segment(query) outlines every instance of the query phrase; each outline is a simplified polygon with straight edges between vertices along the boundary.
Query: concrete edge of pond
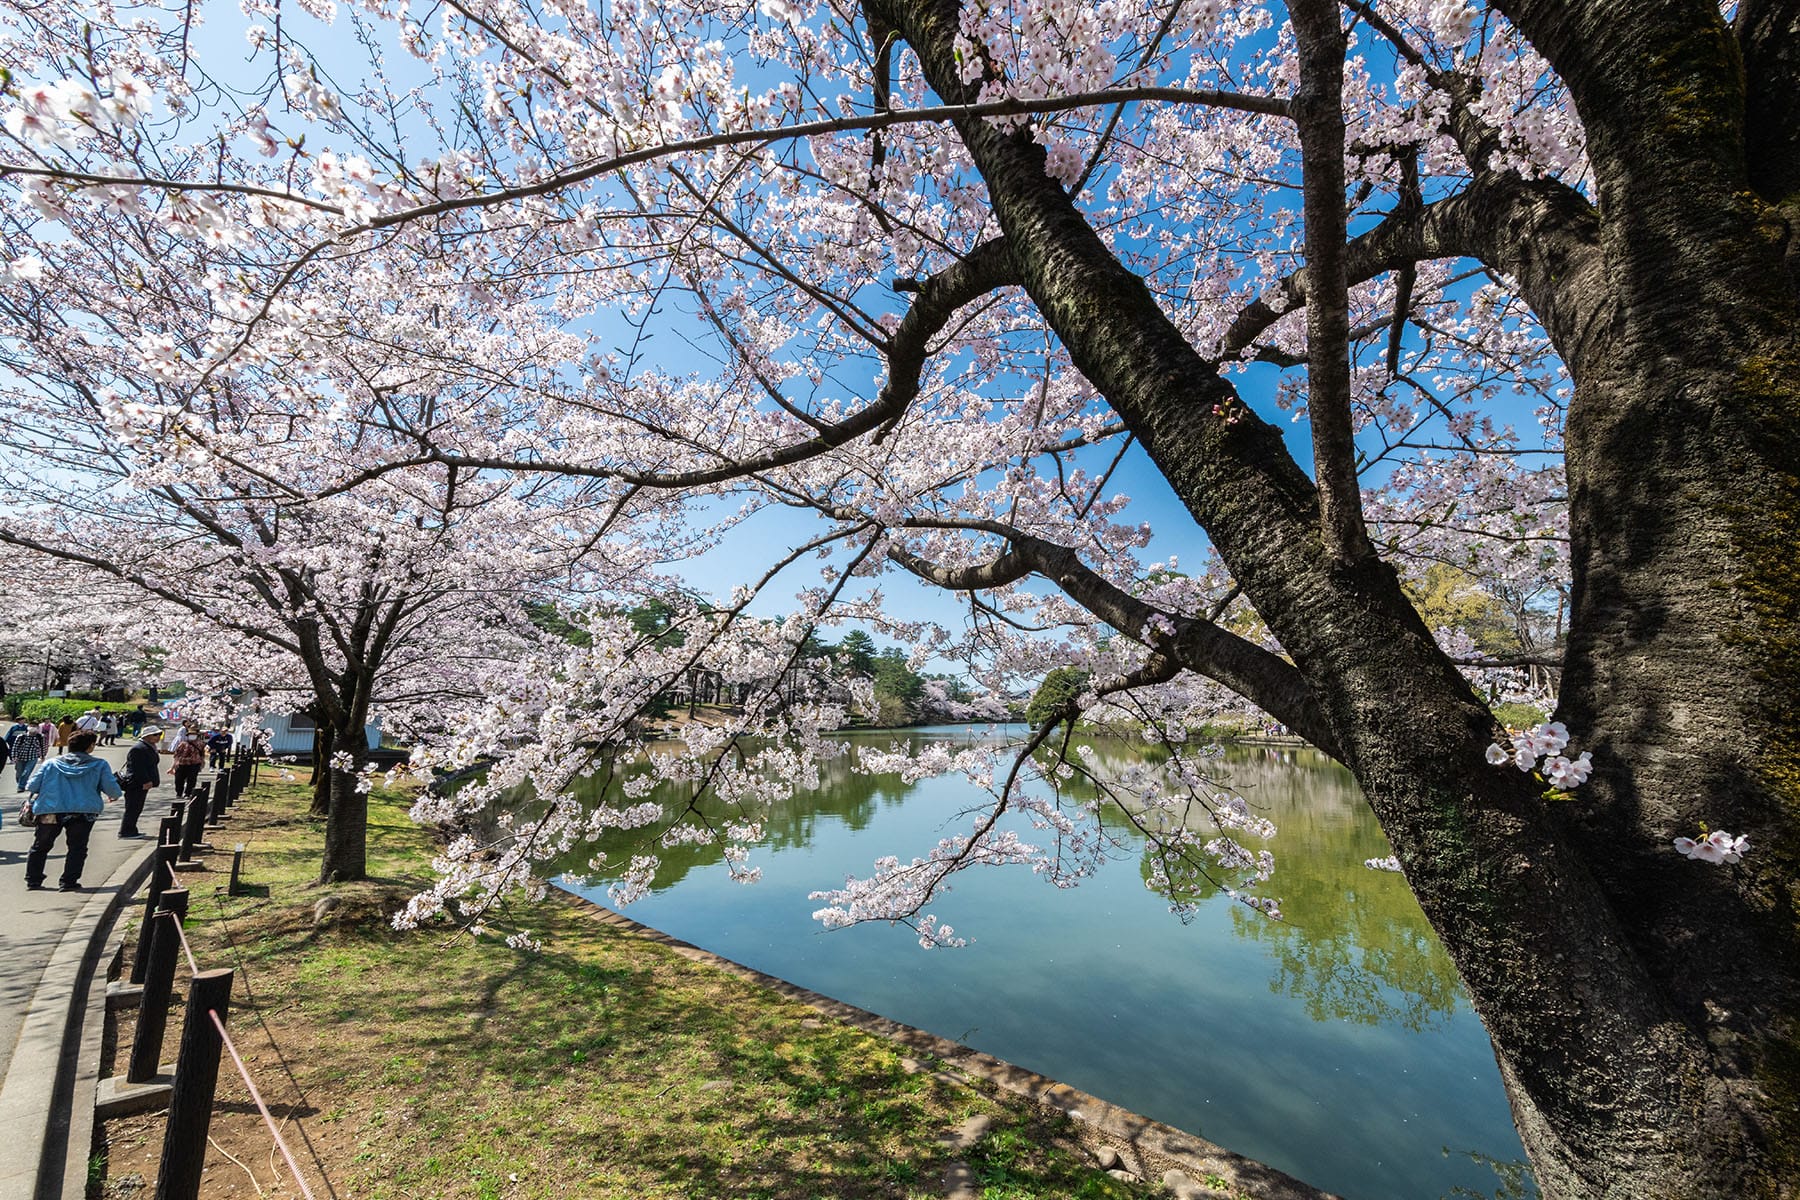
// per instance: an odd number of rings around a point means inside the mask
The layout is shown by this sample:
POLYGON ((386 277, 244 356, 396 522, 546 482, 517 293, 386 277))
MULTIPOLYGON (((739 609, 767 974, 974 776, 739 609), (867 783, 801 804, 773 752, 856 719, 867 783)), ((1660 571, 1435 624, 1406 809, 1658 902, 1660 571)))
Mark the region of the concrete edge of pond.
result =
POLYGON ((1070 1116, 1092 1136, 1083 1140, 1116 1148, 1136 1174, 1153 1180, 1172 1167, 1200 1181, 1215 1176, 1226 1180, 1232 1191, 1260 1200, 1340 1200, 1335 1195, 1313 1187, 1277 1169, 985 1053, 817 993, 703 949, 641 923, 555 884, 551 885, 566 900, 594 920, 662 944, 691 961, 705 963, 767 987, 831 1017, 907 1047, 919 1057, 906 1063, 912 1071, 944 1071, 987 1082, 1070 1116))

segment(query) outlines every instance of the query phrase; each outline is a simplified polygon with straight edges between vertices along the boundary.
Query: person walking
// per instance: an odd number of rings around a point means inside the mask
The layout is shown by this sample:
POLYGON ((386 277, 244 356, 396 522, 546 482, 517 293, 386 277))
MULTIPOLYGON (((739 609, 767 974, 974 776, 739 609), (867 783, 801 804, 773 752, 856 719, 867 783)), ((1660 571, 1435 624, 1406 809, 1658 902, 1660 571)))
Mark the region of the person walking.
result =
POLYGON ((54 746, 54 753, 59 754, 64 752, 76 730, 74 720, 67 716, 63 716, 55 725, 54 746))
POLYGON ((23 793, 33 770, 45 756, 46 744, 43 734, 35 727, 27 725, 12 740, 12 763, 15 775, 16 790, 23 793))
POLYGON ((109 713, 104 716, 101 733, 101 741, 103 745, 112 745, 116 744, 119 728, 119 721, 116 714, 109 713))
POLYGON ((198 729, 190 723, 177 734, 173 747, 174 777, 175 794, 177 799, 184 799, 195 789, 198 777, 205 760, 205 743, 198 729))
POLYGON ((138 820, 143 808, 148 790, 160 784, 160 747, 161 729, 149 726, 143 730, 140 739, 128 751, 121 783, 123 788, 123 811, 119 835, 122 839, 139 837, 138 820))
POLYGON ((103 809, 105 797, 119 798, 123 792, 109 764, 91 754, 97 738, 92 732, 82 731, 71 736, 65 754, 38 766, 26 784, 36 825, 34 842, 26 861, 26 888, 40 890, 45 880, 47 855, 60 835, 67 834, 66 854, 60 879, 60 891, 69 892, 81 890, 80 876, 86 860, 91 829, 103 809))

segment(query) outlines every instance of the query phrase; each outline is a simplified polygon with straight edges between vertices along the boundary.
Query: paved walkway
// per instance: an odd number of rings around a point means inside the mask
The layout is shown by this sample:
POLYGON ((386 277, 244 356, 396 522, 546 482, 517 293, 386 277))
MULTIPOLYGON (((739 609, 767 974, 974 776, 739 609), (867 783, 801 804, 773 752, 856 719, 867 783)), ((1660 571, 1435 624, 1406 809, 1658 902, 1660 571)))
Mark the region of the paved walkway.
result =
MULTIPOLYGON (((0 1195, 10 1200, 62 1200, 82 1194, 93 1122, 104 1008, 104 963, 109 935, 127 897, 145 877, 154 849, 153 836, 123 840, 117 835, 123 805, 110 801, 92 833, 81 893, 25 890, 24 865, 33 830, 16 825, 19 797, 10 771, 0 778, 0 935, 0 1130, 0 1195)), ((173 796, 167 783, 150 793, 139 828, 153 831, 173 796)), ((59 843, 46 863, 49 881, 59 878, 65 850, 59 843)), ((115 770, 123 764, 128 745, 99 749, 115 770)))
MULTIPOLYGON (((0 915, 0 1025, 0 1077, 5 1076, 15 1050, 22 1023, 44 970, 69 927, 95 892, 100 891, 117 869, 153 842, 156 828, 173 798, 171 765, 165 757, 162 769, 164 785, 151 791, 138 827, 148 836, 123 840, 117 835, 123 805, 110 799, 92 834, 82 880, 87 890, 81 893, 61 893, 56 888, 66 844, 60 839, 46 863, 47 886, 33 893, 25 888, 24 866, 34 831, 15 822, 21 797, 14 789, 10 763, 0 779, 0 915)), ((123 741, 117 746, 97 747, 97 753, 120 770, 129 744, 123 741)))

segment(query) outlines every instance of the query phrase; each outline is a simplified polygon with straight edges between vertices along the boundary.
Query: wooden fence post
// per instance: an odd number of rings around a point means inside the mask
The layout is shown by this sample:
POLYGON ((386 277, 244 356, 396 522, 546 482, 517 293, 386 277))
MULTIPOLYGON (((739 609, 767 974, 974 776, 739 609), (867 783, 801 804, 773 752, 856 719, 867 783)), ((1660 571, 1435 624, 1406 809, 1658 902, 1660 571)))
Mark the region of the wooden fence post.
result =
POLYGON ((156 926, 144 980, 136 1026, 125 1078, 128 1083, 144 1083, 158 1074, 172 987, 180 954, 180 923, 185 920, 189 895, 185 888, 167 888, 161 895, 161 909, 151 922, 156 926))
POLYGON ((209 784, 202 784, 197 791, 190 793, 181 846, 180 861, 187 864, 196 857, 196 848, 204 841, 204 829, 207 811, 209 784))
POLYGON ((216 1011, 222 1024, 227 1016, 234 971, 230 968, 198 972, 191 981, 155 1194, 156 1200, 197 1200, 207 1149, 207 1138, 224 1042, 207 1013, 216 1011))
POLYGON ((205 824, 210 827, 218 827, 225 818, 229 799, 224 775, 221 773, 202 787, 211 789, 209 810, 205 824))
POLYGON ((134 984, 143 984, 152 943, 153 919, 165 888, 169 886, 172 870, 180 849, 163 839, 156 850, 142 923, 129 981, 134 984))

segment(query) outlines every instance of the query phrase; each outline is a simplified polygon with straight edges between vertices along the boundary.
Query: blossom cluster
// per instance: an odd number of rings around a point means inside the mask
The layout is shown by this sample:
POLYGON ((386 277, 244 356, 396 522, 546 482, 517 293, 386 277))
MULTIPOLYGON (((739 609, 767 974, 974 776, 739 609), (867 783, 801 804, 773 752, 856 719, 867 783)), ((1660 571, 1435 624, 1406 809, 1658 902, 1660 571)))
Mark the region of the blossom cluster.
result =
POLYGON ((1584 751, 1575 759, 1566 758, 1563 753, 1569 742, 1569 732, 1563 722, 1547 722, 1512 735, 1510 751, 1496 743, 1489 746, 1486 752, 1487 761, 1495 766, 1511 762, 1520 772, 1531 772, 1539 768, 1541 759, 1542 774, 1555 789, 1565 792, 1586 782, 1592 771, 1591 753, 1584 751))
POLYGON ((1673 841, 1674 847, 1685 857, 1718 865, 1739 863, 1750 847, 1747 835, 1734 837, 1725 831, 1706 832, 1703 826, 1701 839, 1678 837, 1673 841))
POLYGON ((41 152, 53 149, 67 150, 97 133, 113 133, 135 128, 151 109, 151 91, 146 81, 133 73, 121 72, 105 78, 99 91, 78 80, 61 80, 20 86, 18 93, 21 102, 6 111, 3 120, 7 132, 41 152))

